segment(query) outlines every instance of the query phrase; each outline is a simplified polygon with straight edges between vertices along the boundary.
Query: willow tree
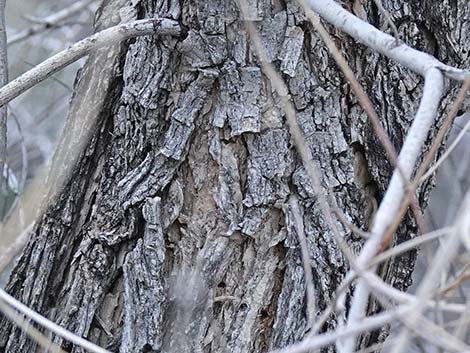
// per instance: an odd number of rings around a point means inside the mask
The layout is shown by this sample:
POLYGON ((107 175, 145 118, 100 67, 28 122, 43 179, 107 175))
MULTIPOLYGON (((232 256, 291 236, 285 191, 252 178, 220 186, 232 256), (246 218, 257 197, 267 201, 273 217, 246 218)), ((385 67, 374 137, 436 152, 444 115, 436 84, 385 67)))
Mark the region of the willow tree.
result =
MULTIPOLYGON (((140 18, 165 18, 178 21, 182 29, 179 36, 144 36, 94 51, 77 77, 64 135, 55 158, 60 166, 51 177, 60 187, 41 215, 12 274, 7 289, 16 298, 71 331, 115 352, 263 352, 299 341, 308 333, 305 280, 298 233, 305 233, 315 292, 315 315, 319 315, 335 298, 337 289, 350 265, 342 252, 323 211, 286 126, 283 103, 264 72, 243 21, 254 22, 269 60, 283 76, 303 134, 331 205, 338 208, 347 221, 367 231, 372 213, 388 184, 393 169, 361 106, 321 40, 296 1, 270 0, 250 1, 248 14, 242 18, 234 0, 187 1, 106 0, 95 17, 96 30, 140 18), (295 217, 292 200, 298 200, 300 223, 295 217), (367 174, 367 184, 356 177, 358 168, 367 174)), ((330 26, 329 31, 370 98, 395 148, 399 150, 416 111, 422 91, 423 79, 330 26)), ((461 1, 446 2, 383 1, 404 42, 457 67, 467 60, 467 6, 461 1)), ((379 269, 384 280, 403 291, 409 286, 416 253, 412 252, 394 258, 379 269)), ((5 352, 37 351, 37 346, 24 332, 4 319, 1 323, 0 345, 5 352)), ((372 2, 364 3, 363 12, 347 0, 343 5, 377 27, 386 30, 384 15, 372 2)), ((334 217, 345 243, 357 254, 365 240, 334 217)), ((406 217, 395 237, 396 244, 415 236, 418 230, 412 217, 406 217)), ((364 347, 385 338, 385 329, 370 334, 360 343, 364 347)), ((424 207, 430 185, 422 185, 417 198, 424 207)), ((337 327, 337 315, 331 314, 321 330, 337 327)), ((74 353, 82 350, 55 336, 56 341, 74 353)), ((371 303, 369 311, 381 309, 371 303)))

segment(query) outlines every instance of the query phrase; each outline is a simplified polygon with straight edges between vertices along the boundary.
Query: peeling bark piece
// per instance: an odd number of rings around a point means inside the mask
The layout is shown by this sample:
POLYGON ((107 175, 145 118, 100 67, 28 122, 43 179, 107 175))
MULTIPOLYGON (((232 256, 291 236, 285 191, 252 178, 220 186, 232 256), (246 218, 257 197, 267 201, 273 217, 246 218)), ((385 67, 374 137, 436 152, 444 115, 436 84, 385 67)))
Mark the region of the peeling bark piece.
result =
POLYGON ((171 157, 177 160, 181 160, 188 142, 194 129, 194 125, 187 125, 176 120, 172 122, 172 123, 166 134, 165 139, 165 143, 161 151, 162 154, 167 157, 171 157))
POLYGON ((287 24, 287 15, 286 11, 282 11, 274 15, 274 17, 265 20, 260 31, 262 43, 266 51, 266 55, 269 61, 273 61, 277 58, 283 42, 287 24))
POLYGON ((308 63, 301 57, 296 67, 296 72, 294 76, 288 80, 289 89, 293 97, 293 101, 295 106, 298 110, 304 110, 309 104, 312 100, 315 93, 313 87, 318 84, 315 80, 314 74, 312 73, 308 63))
POLYGON ((126 57, 126 63, 123 70, 123 76, 125 84, 122 94, 122 102, 129 104, 134 103, 135 99, 143 107, 149 109, 157 109, 159 105, 159 98, 162 94, 162 88, 170 89, 170 84, 167 73, 172 61, 172 50, 177 42, 173 39, 160 39, 165 45, 157 45, 155 39, 151 37, 140 37, 130 47, 126 57), (134 69, 138 66, 139 70, 134 69))
POLYGON ((245 29, 242 23, 235 22, 233 26, 226 27, 226 34, 228 46, 229 56, 233 57, 234 61, 241 67, 246 66, 248 50, 248 44, 249 40, 245 29))
POLYGON ((243 204, 248 207, 272 204, 278 200, 284 200, 289 191, 287 181, 283 178, 288 171, 290 161, 289 142, 289 138, 287 132, 282 129, 272 129, 256 135, 250 135, 246 137, 249 155, 248 166, 247 191, 243 204))
POLYGON ((166 186, 172 179, 180 163, 180 161, 168 158, 160 154, 156 156, 147 155, 140 165, 129 173, 118 183, 119 193, 119 199, 121 200, 123 208, 127 208, 142 201, 147 197, 152 196, 166 186))
POLYGON ((231 128, 231 136, 234 137, 246 132, 259 132, 261 125, 260 96, 262 81, 260 68, 256 67, 247 67, 238 69, 233 61, 222 68, 221 83, 221 89, 214 115, 213 124, 218 127, 222 128, 227 117, 231 128))
POLYGON ((208 52, 212 63, 211 67, 212 66, 221 64, 226 59, 227 55, 227 45, 225 37, 221 35, 208 35, 202 34, 202 39, 203 37, 208 52))
POLYGON ((178 217, 183 206, 184 197, 182 188, 181 183, 176 178, 171 184, 169 189, 167 198, 165 199, 165 203, 162 210, 162 223, 164 229, 168 228, 178 217))
MULTIPOLYGON (((338 180, 337 169, 343 166, 331 158, 332 155, 338 155, 348 150, 347 144, 337 116, 339 109, 339 102, 333 101, 330 103, 338 107, 334 113, 329 106, 325 109, 323 105, 316 110, 307 110, 298 114, 298 118, 300 126, 304 132, 308 144, 314 157, 315 161, 324 176, 328 187, 336 187, 341 185, 341 180, 345 179, 344 175, 348 175, 350 171, 350 167, 345 166, 345 170, 342 171, 338 180)), ((308 190, 310 187, 304 185, 304 189, 308 190)), ((325 100, 329 100, 325 96, 325 100)))
POLYGON ((265 219, 270 208, 264 207, 250 207, 244 215, 243 220, 240 224, 240 226, 242 233, 249 236, 254 237, 264 219, 265 219))
POLYGON ((190 31, 186 39, 182 42, 181 46, 181 50, 184 54, 184 59, 188 61, 189 65, 195 68, 201 68, 208 67, 212 64, 211 62, 209 53, 205 49, 205 44, 200 34, 194 31, 190 31))
POLYGON ((287 267, 284 276, 283 286, 279 297, 273 329, 273 335, 271 339, 269 351, 282 348, 301 340, 307 324, 305 306, 305 277, 298 249, 289 249, 286 259, 287 267))
POLYGON ((209 34, 223 34, 225 31, 225 8, 226 0, 215 0, 214 2, 198 1, 196 4, 198 12, 198 18, 202 33, 209 34))
POLYGON ((286 8, 288 16, 288 24, 289 26, 293 26, 308 22, 307 18, 306 20, 305 12, 302 7, 301 3, 297 2, 286 2, 286 8))
POLYGON ((161 149, 161 153, 166 157, 170 157, 177 160, 181 160, 186 150, 189 139, 194 129, 194 121, 201 111, 206 101, 215 79, 218 75, 215 70, 205 70, 200 72, 199 77, 191 84, 183 95, 179 99, 177 108, 173 113, 171 117, 172 122, 165 136, 165 141, 161 149))
POLYGON ((227 56, 226 41, 223 36, 217 35, 205 35, 194 31, 190 31, 187 38, 181 43, 181 50, 184 54, 183 59, 188 62, 189 65, 194 68, 208 68, 214 65, 220 64, 227 56))
POLYGON ((285 39, 280 53, 279 58, 281 61, 281 71, 290 76, 293 77, 295 76, 296 67, 300 57, 302 50, 304 38, 304 33, 300 27, 288 27, 286 33, 285 39))
POLYGON ((142 209, 142 213, 146 223, 143 238, 138 240, 136 246, 127 256, 123 266, 124 286, 124 318, 122 338, 120 353, 148 352, 149 348, 155 351, 160 351, 163 340, 163 315, 166 303, 165 282, 163 267, 165 260, 165 243, 163 235, 160 205, 160 198, 156 198, 147 200, 142 209))
POLYGON ((230 125, 232 128, 232 136, 236 136, 246 132, 260 132, 261 120, 260 111, 258 101, 260 95, 261 83, 261 70, 256 67, 248 67, 240 69, 240 78, 241 82, 240 93, 240 99, 239 104, 234 105, 229 113, 230 125))
POLYGON ((232 129, 231 136, 236 136, 246 132, 260 132, 261 118, 259 104, 258 102, 260 94, 261 84, 261 69, 254 67, 240 68, 240 83, 238 97, 235 104, 231 105, 228 113, 230 125, 232 129))
POLYGON ((233 55, 236 62, 240 65, 244 66, 246 62, 247 48, 248 44, 247 39, 247 34, 245 30, 241 29, 238 30, 236 34, 236 38, 234 44, 234 51, 233 55))
POLYGON ((222 145, 221 150, 221 157, 219 163, 220 164, 218 180, 218 187, 216 192, 214 198, 221 212, 222 217, 229 222, 229 227, 227 231, 227 235, 231 235, 236 230, 241 214, 242 196, 238 166, 238 162, 230 145, 222 145))

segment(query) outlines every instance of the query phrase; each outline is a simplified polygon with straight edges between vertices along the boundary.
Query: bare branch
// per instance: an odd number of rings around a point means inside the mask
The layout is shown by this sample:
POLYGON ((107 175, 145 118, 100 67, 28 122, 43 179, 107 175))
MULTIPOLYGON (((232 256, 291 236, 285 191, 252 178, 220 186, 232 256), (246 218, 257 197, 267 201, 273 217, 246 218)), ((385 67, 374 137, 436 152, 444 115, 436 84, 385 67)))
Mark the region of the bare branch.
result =
POLYGON ((152 34, 178 36, 182 35, 183 31, 180 25, 175 21, 167 19, 153 18, 121 24, 104 30, 82 40, 46 60, 0 89, 0 106, 4 105, 24 92, 63 68, 81 58, 87 55, 92 51, 133 37, 152 34))
POLYGON ((467 263, 466 265, 459 275, 455 278, 453 282, 448 285, 440 291, 442 295, 446 295, 461 286, 462 284, 470 279, 470 263, 467 263))
POLYGON ((0 289, 0 299, 8 304, 23 314, 27 317, 63 338, 91 352, 98 353, 110 353, 110 352, 85 339, 74 334, 51 321, 41 315, 20 302, 8 294, 2 289, 0 289))
MULTIPOLYGON (((430 69, 426 76, 423 92, 423 96, 420 105, 405 141, 399 156, 399 162, 407 178, 410 178, 421 150, 430 128, 434 121, 441 97, 443 89, 443 77, 441 73, 438 69, 430 69)), ((389 185, 375 217, 371 237, 365 244, 358 258, 358 267, 363 268, 377 254, 381 247, 383 238, 399 211, 405 192, 402 180, 396 169, 393 174, 389 185)), ((359 279, 352 298, 352 302, 348 320, 348 327, 357 324, 361 319, 365 312, 368 301, 368 290, 367 285, 364 280, 359 279)), ((344 352, 353 352, 355 347, 356 340, 354 336, 350 336, 345 344, 345 348, 344 352)))
MULTIPOLYGON (((411 304, 416 300, 414 296, 399 291, 388 285, 384 285, 380 278, 369 272, 367 276, 369 280, 375 276, 376 278, 370 284, 377 284, 376 288, 383 292, 390 294, 400 302, 406 303, 394 309, 372 316, 363 319, 354 326, 342 327, 335 331, 309 337, 301 342, 279 350, 272 351, 271 353, 294 353, 309 352, 313 350, 321 348, 334 343, 341 339, 354 335, 373 330, 382 326, 400 319, 406 320, 411 310, 411 304)), ((425 306, 434 307, 441 306, 451 312, 461 313, 465 311, 466 307, 465 305, 437 303, 434 301, 428 300, 423 303, 425 306)), ((421 320, 420 323, 429 324, 426 320, 421 320)))
POLYGON ((42 19, 32 26, 28 28, 24 29, 8 38, 8 45, 10 45, 19 42, 32 36, 45 31, 53 27, 57 27, 63 21, 75 14, 85 9, 92 3, 97 0, 82 0, 80 1, 72 2, 71 5, 61 10, 42 19))
POLYGON ((458 80, 463 80, 470 76, 470 71, 458 69, 445 64, 428 54, 410 47, 405 44, 397 45, 395 38, 379 30, 373 26, 350 13, 333 0, 307 0, 309 7, 327 21, 347 33, 358 41, 370 48, 375 50, 424 77, 430 69, 437 68, 443 72, 449 77, 458 80))
POLYGON ((374 131, 385 150, 394 168, 397 168, 406 187, 406 191, 412 201, 412 209, 421 233, 424 233, 425 225, 423 214, 407 180, 406 176, 398 162, 397 153, 390 139, 382 125, 378 116, 372 102, 358 81, 343 55, 338 49, 328 32, 321 23, 317 15, 310 10, 306 5, 304 0, 298 0, 304 9, 308 18, 322 39, 346 78, 349 82, 361 106, 366 113, 373 127, 374 131))
POLYGON ((27 321, 27 320, 10 307, 7 303, 0 299, 0 311, 9 319, 20 328, 27 334, 43 348, 44 348, 45 352, 54 350, 52 351, 59 353, 66 353, 61 347, 53 343, 49 338, 44 335, 27 321))
POLYGON ((464 136, 470 129, 470 120, 469 120, 462 129, 459 133, 458 135, 452 143, 446 150, 444 153, 434 165, 428 169, 428 170, 417 182, 421 183, 423 182, 431 176, 441 165, 450 155, 457 146, 464 136))
POLYGON ((333 212, 341 222, 342 223, 352 232, 357 235, 365 239, 367 239, 370 237, 370 233, 362 230, 352 223, 347 219, 345 214, 335 205, 334 207, 333 205, 333 212))
POLYGON ((350 335, 355 335, 375 329, 393 321, 397 319, 400 315, 405 314, 410 308, 402 308, 391 311, 384 312, 380 314, 363 319, 353 327, 342 328, 336 331, 318 335, 304 340, 300 343, 294 344, 284 349, 272 351, 271 353, 305 353, 310 352, 313 350, 321 348, 334 343, 338 340, 349 336, 350 335))
POLYGON ((386 260, 390 258, 401 254, 417 247, 422 244, 426 243, 439 238, 450 233, 453 228, 447 227, 428 233, 424 234, 418 237, 411 239, 385 251, 373 258, 370 264, 372 266, 377 265, 386 260))
MULTIPOLYGON (((446 273, 461 244, 464 237, 468 237, 468 233, 470 228, 470 219, 468 215, 470 212, 470 190, 468 190, 460 208, 458 217, 455 223, 455 228, 451 235, 440 247, 429 270, 426 273, 417 291, 416 298, 412 305, 412 310, 409 314, 409 319, 411 323, 416 323, 417 318, 424 309, 426 300, 428 300, 434 292, 434 286, 442 273, 446 273)), ((392 351, 394 353, 399 353, 403 351, 407 345, 409 338, 409 334, 406 330, 402 330, 399 336, 397 343, 392 351)))
POLYGON ((310 257, 304 230, 303 218, 301 214, 298 199, 294 194, 289 199, 289 205, 292 213, 296 231, 298 235, 305 278, 306 287, 307 309, 308 328, 311 328, 314 324, 316 308, 315 299, 316 298, 312 272, 310 261, 310 257))
POLYGON ((437 153, 438 150, 448 131, 451 127, 454 120, 457 115, 460 108, 464 102, 470 88, 470 78, 468 78, 463 85, 458 94, 456 99, 453 104, 442 125, 433 143, 422 164, 416 174, 416 178, 417 182, 420 182, 421 177, 431 163, 437 153))

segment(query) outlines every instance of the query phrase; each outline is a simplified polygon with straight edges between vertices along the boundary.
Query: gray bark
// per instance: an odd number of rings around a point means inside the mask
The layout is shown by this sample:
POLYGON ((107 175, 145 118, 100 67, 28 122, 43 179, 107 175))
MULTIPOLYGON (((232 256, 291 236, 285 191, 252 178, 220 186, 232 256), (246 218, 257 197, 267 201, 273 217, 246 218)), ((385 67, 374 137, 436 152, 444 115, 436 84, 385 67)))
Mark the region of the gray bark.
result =
MULTIPOLYGON (((83 151, 73 159, 74 170, 66 176, 67 183, 39 221, 6 287, 12 295, 66 328, 115 352, 262 352, 287 345, 301 339, 307 331, 305 289, 300 250, 287 198, 294 194, 299 198, 312 265, 318 311, 325 308, 349 267, 333 237, 303 167, 291 143, 278 96, 274 94, 253 53, 234 2, 223 0, 192 1, 106 0, 97 19, 99 27, 107 27, 106 16, 126 6, 127 16, 166 17, 180 21, 189 31, 185 38, 141 37, 126 46, 102 50, 90 57, 78 79, 67 125, 86 134, 86 145, 68 153, 83 151), (110 56, 116 59, 105 71, 102 65, 110 56)), ((363 146, 370 169, 380 191, 384 190, 392 170, 365 116, 322 43, 293 1, 250 0, 251 15, 262 35, 270 59, 284 75, 302 127, 325 185, 330 190, 339 207, 356 224, 364 228, 368 223, 361 186, 355 181, 352 142, 363 146)), ((332 29, 333 34, 374 103, 396 148, 400 146, 419 102, 422 80, 332 29)), ((384 1, 406 42, 431 52, 450 65, 462 66, 467 58, 466 41, 468 10, 463 1, 439 3, 430 0, 417 3, 384 1)), ((403 291, 409 286, 416 253, 412 251, 389 262, 380 270, 387 281, 403 291)), ((36 351, 36 345, 23 333, 4 320, 0 324, 0 346, 5 352, 36 351)), ((394 240, 399 243, 416 234, 414 222, 408 216, 394 240)), ((363 241, 338 223, 348 245, 358 252, 363 241)), ((368 8, 369 21, 380 27, 385 25, 382 17, 371 4, 368 8)), ((386 337, 386 329, 364 338, 363 347, 386 337)), ((419 191, 420 200, 425 203, 429 189, 428 184, 419 191)), ((337 319, 332 315, 323 329, 335 327, 337 319)), ((82 351, 54 338, 72 352, 82 351)))
MULTIPOLYGON (((9 194, 11 191, 8 184, 9 180, 8 174, 9 170, 6 163, 7 161, 7 106, 2 106, 0 109, 0 222, 4 220, 10 206, 8 198, 9 194)), ((7 44, 5 18, 5 10, 6 0, 1 0, 0 3, 0 86, 5 86, 8 82, 8 65, 7 44)))

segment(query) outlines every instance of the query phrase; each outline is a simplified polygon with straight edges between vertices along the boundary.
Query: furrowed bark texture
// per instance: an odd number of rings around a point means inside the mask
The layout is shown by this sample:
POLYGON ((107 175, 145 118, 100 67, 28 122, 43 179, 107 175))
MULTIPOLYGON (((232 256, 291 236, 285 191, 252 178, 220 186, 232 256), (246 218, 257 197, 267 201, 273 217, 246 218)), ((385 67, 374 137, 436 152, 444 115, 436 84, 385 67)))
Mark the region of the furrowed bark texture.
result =
MULTIPOLYGON (((312 265, 318 310, 326 308, 348 267, 322 213, 301 161, 293 148, 279 102, 254 55, 234 2, 227 0, 187 1, 109 0, 101 7, 97 22, 100 28, 125 20, 157 16, 176 19, 189 29, 185 38, 141 37, 124 46, 114 46, 92 54, 78 78, 67 124, 70 136, 61 145, 66 154, 81 153, 72 172, 65 176, 69 181, 38 223, 12 275, 7 290, 17 298, 63 326, 115 352, 261 352, 285 346, 302 338, 307 330, 304 275, 295 227, 287 199, 292 193, 299 197, 312 265), (78 133, 87 138, 85 147, 76 142, 78 133)), ((363 145, 371 172, 382 192, 392 171, 366 118, 324 46, 293 1, 250 0, 249 20, 256 21, 270 59, 282 71, 325 188, 329 188, 340 209, 355 223, 363 227, 368 223, 361 186, 355 181, 352 142, 363 145)), ((395 146, 399 148, 418 105, 423 81, 419 77, 358 45, 343 34, 330 29, 372 99, 395 146)), ((463 49, 469 35, 465 2, 438 2, 428 0, 421 3, 383 1, 407 42, 437 55, 443 62, 465 67, 468 53, 463 49)), ((384 277, 398 289, 408 288, 416 254, 410 253, 395 259, 381 269, 384 277)), ((0 346, 5 352, 35 351, 36 345, 4 319, 0 328, 0 346)), ((397 243, 416 234, 413 222, 408 218, 397 236, 397 243)), ((358 251, 362 242, 338 223, 348 244, 358 251)), ((366 9, 371 23, 384 27, 383 19, 373 6, 366 9)), ((363 340, 363 346, 385 337, 386 329, 363 340)), ((424 203, 429 187, 421 189, 420 198, 424 203)), ((61 342, 70 351, 80 353, 80 349, 61 342)), ((333 315, 324 329, 337 325, 333 315)))

